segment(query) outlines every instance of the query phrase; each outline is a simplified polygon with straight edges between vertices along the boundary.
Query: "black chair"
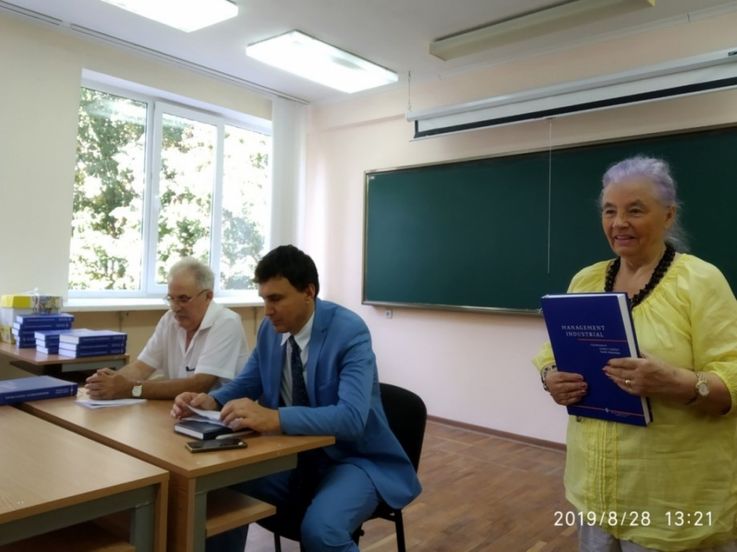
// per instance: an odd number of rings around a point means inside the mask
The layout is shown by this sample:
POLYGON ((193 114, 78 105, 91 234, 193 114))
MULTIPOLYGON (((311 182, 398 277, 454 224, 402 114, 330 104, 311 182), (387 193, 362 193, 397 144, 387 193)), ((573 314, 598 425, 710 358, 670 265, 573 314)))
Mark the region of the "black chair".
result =
MULTIPOLYGON (((411 391, 391 384, 381 383, 380 388, 383 407, 390 427, 407 454, 416 471, 418 470, 425 430, 427 414, 425 405, 422 399, 411 391)), ((272 516, 259 521, 259 525, 274 533, 274 552, 281 552, 281 537, 296 541, 300 541, 300 527, 304 511, 283 510, 272 516)), ((369 519, 379 518, 394 522, 396 534, 398 552, 406 552, 403 515, 401 509, 393 509, 382 501, 369 519)), ((360 526, 353 535, 353 540, 358 544, 360 538, 363 534, 363 530, 360 526)))

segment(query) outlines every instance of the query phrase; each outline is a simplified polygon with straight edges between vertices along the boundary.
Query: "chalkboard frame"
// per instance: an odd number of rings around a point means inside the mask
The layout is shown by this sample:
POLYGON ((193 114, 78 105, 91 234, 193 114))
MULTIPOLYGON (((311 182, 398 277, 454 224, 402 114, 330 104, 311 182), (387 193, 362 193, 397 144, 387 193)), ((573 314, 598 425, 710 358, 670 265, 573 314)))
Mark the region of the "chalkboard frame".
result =
MULTIPOLYGON (((481 156, 388 168, 368 170, 364 172, 364 199, 362 304, 392 308, 406 308, 498 314, 511 314, 540 316, 540 308, 514 308, 503 306, 432 303, 408 301, 391 301, 372 298, 367 298, 368 261, 367 257, 369 245, 369 207, 370 181, 372 176, 383 175, 412 170, 450 166, 490 160, 501 160, 536 154, 549 154, 549 161, 554 154, 584 150, 605 146, 629 146, 660 139, 676 139, 716 132, 737 132, 737 125, 725 124, 631 136, 618 137, 592 142, 560 145, 553 148, 541 148, 489 156, 481 156)), ((550 194, 547 199, 548 209, 553 200, 550 194)), ((610 251, 609 256, 603 256, 600 260, 613 257, 610 251)), ((583 264, 578 268, 583 268, 583 264)))

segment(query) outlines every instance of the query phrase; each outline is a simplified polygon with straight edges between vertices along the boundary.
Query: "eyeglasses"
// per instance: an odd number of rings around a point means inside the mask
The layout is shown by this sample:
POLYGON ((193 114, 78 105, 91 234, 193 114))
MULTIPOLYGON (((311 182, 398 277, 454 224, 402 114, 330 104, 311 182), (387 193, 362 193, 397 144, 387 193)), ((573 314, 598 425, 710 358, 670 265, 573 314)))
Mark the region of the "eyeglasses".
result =
POLYGON ((192 300, 209 291, 208 289, 203 289, 194 296, 182 295, 177 296, 167 295, 163 298, 165 302, 171 305, 177 304, 178 305, 185 305, 191 302, 192 300))

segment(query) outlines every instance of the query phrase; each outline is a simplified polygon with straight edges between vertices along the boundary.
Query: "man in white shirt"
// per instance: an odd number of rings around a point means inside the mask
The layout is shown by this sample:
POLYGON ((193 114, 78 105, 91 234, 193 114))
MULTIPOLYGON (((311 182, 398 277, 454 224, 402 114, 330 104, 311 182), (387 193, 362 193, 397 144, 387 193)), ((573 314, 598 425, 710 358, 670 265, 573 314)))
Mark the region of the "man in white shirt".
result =
POLYGON ((213 301, 214 275, 208 266, 192 258, 183 258, 169 270, 167 300, 171 309, 159 320, 154 333, 137 359, 117 371, 107 368, 100 369, 86 380, 86 388, 93 399, 127 398, 170 399, 185 391, 206 392, 218 387, 222 382, 232 380, 244 365, 247 358, 246 338, 239 315, 213 301))

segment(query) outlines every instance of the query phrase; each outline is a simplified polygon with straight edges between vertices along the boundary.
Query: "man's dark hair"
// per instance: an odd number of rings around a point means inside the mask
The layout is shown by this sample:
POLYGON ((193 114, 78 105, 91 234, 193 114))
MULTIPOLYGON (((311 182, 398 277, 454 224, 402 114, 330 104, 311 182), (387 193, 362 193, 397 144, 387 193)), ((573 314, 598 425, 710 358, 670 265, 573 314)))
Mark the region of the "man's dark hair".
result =
POLYGON ((276 248, 265 255, 258 263, 255 270, 254 283, 261 284, 275 277, 285 277, 293 287, 300 291, 304 291, 310 284, 314 284, 316 297, 319 291, 319 283, 317 270, 313 260, 309 256, 293 245, 284 245, 276 248))

